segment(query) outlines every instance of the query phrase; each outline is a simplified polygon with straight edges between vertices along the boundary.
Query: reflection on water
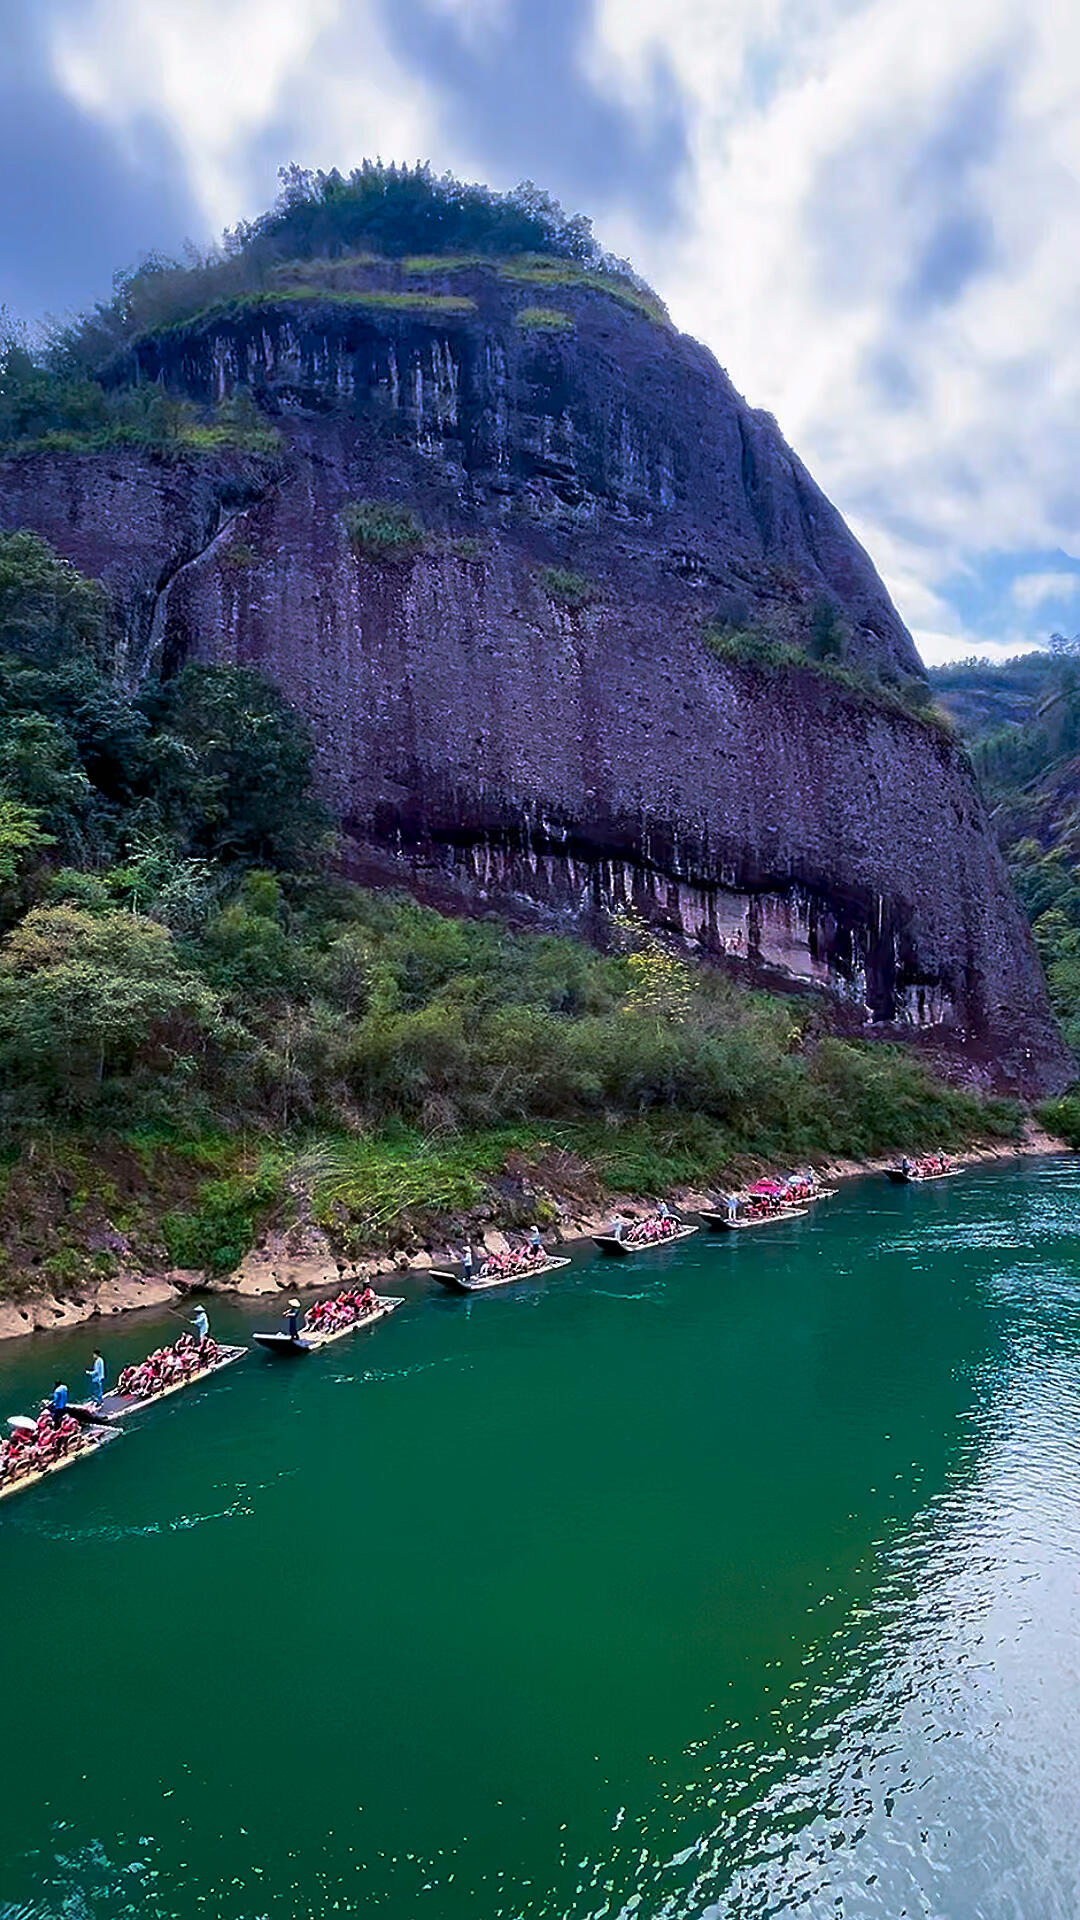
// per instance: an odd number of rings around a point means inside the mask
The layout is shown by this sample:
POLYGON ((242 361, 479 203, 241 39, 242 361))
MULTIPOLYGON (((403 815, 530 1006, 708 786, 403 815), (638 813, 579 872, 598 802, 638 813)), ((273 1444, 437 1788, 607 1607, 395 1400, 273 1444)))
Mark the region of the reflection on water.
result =
POLYGON ((156 1421, 0 1523, 0 1577, 11 1602, 0 1662, 15 1768, 0 1846, 0 1920, 181 1920, 210 1913, 248 1920, 380 1910, 450 1920, 736 1920, 792 1914, 841 1920, 1075 1920, 1080 1911, 1077 1629, 1080 1618, 1080 1171, 1071 1160, 975 1174, 939 1190, 851 1188, 781 1247, 685 1242, 653 1276, 581 1262, 558 1288, 462 1304, 417 1298, 371 1346, 283 1371, 252 1361, 220 1393, 156 1421))

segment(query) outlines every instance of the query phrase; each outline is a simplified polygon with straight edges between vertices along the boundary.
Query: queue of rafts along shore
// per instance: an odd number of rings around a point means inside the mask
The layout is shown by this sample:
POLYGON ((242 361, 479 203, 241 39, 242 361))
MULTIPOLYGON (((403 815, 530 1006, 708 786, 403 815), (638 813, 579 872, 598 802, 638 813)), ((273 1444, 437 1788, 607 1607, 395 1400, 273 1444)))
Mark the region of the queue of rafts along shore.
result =
MULTIPOLYGON (((0 1439, 0 1499, 32 1486, 118 1438, 129 1416, 239 1362, 251 1347, 220 1344, 213 1336, 206 1306, 199 1301, 179 1338, 122 1370, 110 1389, 106 1356, 95 1348, 86 1369, 87 1386, 76 1399, 66 1381, 58 1378, 36 1413, 9 1417, 7 1437, 0 1439)), ((369 1283, 348 1282, 348 1269, 341 1269, 339 1292, 303 1308, 299 1298, 289 1298, 280 1328, 253 1332, 253 1344, 264 1352, 296 1359, 376 1324, 405 1303, 399 1296, 377 1293, 369 1283)), ((813 1205, 835 1194, 811 1169, 780 1179, 762 1179, 742 1190, 718 1195, 714 1205, 699 1209, 698 1220, 711 1233, 746 1231, 804 1216, 813 1205)), ((453 1269, 431 1269, 429 1277, 453 1294, 475 1294, 569 1266, 569 1257, 550 1251, 535 1225, 519 1246, 478 1258, 470 1243, 453 1269)), ((679 1216, 662 1200, 642 1213, 616 1213, 607 1231, 593 1236, 596 1248, 605 1256, 621 1259, 659 1249, 697 1233, 700 1225, 679 1216)), ((888 1180, 910 1185, 950 1177, 958 1171, 941 1152, 889 1167, 888 1180)))

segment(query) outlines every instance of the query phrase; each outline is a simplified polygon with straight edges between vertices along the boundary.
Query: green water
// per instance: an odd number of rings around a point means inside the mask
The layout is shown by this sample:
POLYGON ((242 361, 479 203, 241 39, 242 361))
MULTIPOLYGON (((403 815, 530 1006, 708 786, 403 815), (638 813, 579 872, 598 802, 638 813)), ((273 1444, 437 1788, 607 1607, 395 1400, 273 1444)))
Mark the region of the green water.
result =
MULTIPOLYGON (((1080 1894, 1080 1164, 1062 1160, 978 1172, 921 1192, 861 1182, 800 1223, 685 1245, 617 1267, 585 1257, 548 1281, 465 1302, 416 1287, 393 1321, 292 1366, 261 1356, 138 1417, 115 1447, 0 1508, 0 1699, 4 1736, 0 1915, 294 1920, 351 1911, 455 1919, 804 1915, 854 1920, 1076 1920, 1080 1894)), ((73 1383, 92 1346, 84 1330, 0 1348, 0 1414, 24 1407, 61 1369, 73 1383)), ((178 1323, 144 1319, 104 1330, 112 1371, 178 1323)), ((267 1318, 231 1306, 214 1317, 225 1336, 267 1318)))

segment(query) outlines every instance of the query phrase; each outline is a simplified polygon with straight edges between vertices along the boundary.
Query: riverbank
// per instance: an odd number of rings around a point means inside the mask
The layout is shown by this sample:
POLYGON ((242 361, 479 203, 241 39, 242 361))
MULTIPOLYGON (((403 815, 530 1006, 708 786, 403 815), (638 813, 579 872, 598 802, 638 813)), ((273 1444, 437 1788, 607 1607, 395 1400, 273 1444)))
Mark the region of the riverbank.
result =
MULTIPOLYGON (((45 1287, 0 1304, 0 1341, 174 1304, 193 1292, 247 1298, 321 1291, 337 1283, 344 1263, 327 1232, 308 1216, 291 1226, 268 1229, 228 1275, 209 1276, 198 1268, 165 1267, 150 1273, 119 1272, 69 1295, 45 1287)), ((564 1154, 543 1165, 543 1191, 533 1194, 533 1212, 544 1218, 545 1236, 554 1244, 570 1248, 606 1228, 616 1210, 632 1214, 657 1197, 639 1189, 605 1190, 592 1170, 564 1154)), ((391 1253, 374 1247, 350 1251, 349 1270, 373 1281, 455 1263, 459 1259, 465 1228, 432 1235, 428 1244, 391 1253)), ((961 1166, 1070 1151, 1066 1144, 1030 1119, 1016 1140, 974 1142, 950 1156, 961 1166)), ((512 1235, 526 1224, 520 1190, 500 1217, 470 1221, 467 1227, 474 1244, 495 1255, 506 1251, 512 1235)), ((866 1158, 807 1156, 828 1184, 882 1174, 897 1158, 896 1152, 866 1158)), ((677 1209, 692 1213, 712 1203, 716 1187, 681 1183, 666 1187, 663 1196, 677 1209)), ((740 1180, 786 1173, 792 1164, 762 1161, 740 1170, 740 1180)))

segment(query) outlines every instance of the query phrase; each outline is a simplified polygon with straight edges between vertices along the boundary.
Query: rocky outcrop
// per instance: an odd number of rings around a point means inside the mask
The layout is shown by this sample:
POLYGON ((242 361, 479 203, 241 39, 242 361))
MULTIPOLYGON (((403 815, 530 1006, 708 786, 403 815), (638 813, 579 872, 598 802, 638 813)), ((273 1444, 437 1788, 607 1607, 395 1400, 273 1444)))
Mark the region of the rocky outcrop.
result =
POLYGON ((714 658, 702 638, 710 619, 804 633, 814 598, 825 594, 846 617, 851 659, 898 684, 922 672, 912 644, 869 560, 768 419, 748 409, 706 351, 602 289, 519 285, 490 268, 430 283, 455 308, 375 305, 364 295, 242 303, 140 344, 119 376, 162 379, 200 398, 250 390, 275 417, 286 447, 280 469, 231 488, 227 471, 120 457, 35 456, 0 473, 0 522, 35 526, 83 568, 107 578, 128 612, 130 660, 171 668, 187 657, 257 665, 273 675, 313 722, 324 790, 345 827, 351 869, 478 909, 511 907, 557 925, 629 902, 703 951, 767 978, 820 985, 870 1024, 932 1031, 977 1055, 1004 1085, 1056 1088, 1072 1071, 1048 1013, 1040 972, 961 749, 936 727, 807 668, 771 672, 714 658), (413 512, 423 536, 404 560, 361 558, 349 543, 342 510, 362 497, 394 501, 413 512), (543 299, 549 318, 534 327, 526 302, 543 299))

